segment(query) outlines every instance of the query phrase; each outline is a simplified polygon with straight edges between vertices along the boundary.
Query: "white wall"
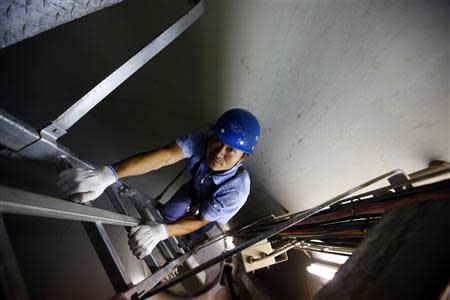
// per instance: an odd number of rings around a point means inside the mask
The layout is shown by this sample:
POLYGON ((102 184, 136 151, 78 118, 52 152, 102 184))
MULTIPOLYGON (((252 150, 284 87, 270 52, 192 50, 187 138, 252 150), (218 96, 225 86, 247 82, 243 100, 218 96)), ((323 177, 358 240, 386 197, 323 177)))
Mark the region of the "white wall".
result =
POLYGON ((449 160, 449 3, 443 1, 235 1, 208 2, 207 14, 218 13, 216 34, 218 54, 218 97, 219 111, 237 106, 251 109, 260 119, 264 130, 257 153, 249 163, 254 178, 267 189, 271 196, 292 212, 311 207, 369 179, 395 168, 402 168, 408 173, 424 167, 433 159, 449 160))
MULTIPOLYGON (((202 19, 118 89, 103 103, 82 120, 61 142, 85 158, 99 164, 114 162, 132 154, 165 144, 180 135, 213 121, 222 111, 235 106, 250 109, 261 119, 263 134, 257 153, 248 161, 252 179, 251 209, 241 213, 244 218, 250 213, 263 214, 274 206, 265 199, 272 197, 293 212, 311 207, 353 186, 394 168, 402 168, 408 172, 425 167, 430 159, 449 159, 449 1, 318 1, 280 1, 206 0, 206 13, 202 19)), ((168 2, 125 1, 119 5, 65 25, 4 49, 0 54, 0 85, 3 95, 0 105, 11 113, 38 128, 44 126, 154 37, 158 17, 169 15, 173 8, 168 2)), ((151 195, 159 193, 181 166, 129 180, 151 195)), ((0 179, 18 177, 2 164, 0 179)), ((28 169, 29 177, 35 177, 35 169, 28 169)))

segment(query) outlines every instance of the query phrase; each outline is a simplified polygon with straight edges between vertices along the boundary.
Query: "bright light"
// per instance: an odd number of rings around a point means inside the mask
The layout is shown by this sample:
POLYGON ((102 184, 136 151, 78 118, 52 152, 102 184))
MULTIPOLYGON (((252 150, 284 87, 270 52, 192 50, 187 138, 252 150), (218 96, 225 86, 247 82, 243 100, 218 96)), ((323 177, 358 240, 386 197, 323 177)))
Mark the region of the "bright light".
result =
POLYGON ((347 256, 334 254, 330 253, 314 252, 313 253, 313 257, 315 261, 320 261, 325 263, 325 265, 328 265, 328 263, 332 264, 336 264, 341 265, 345 263, 348 259, 349 257, 347 256))
POLYGON ((232 236, 228 236, 226 237, 225 238, 225 250, 231 250, 235 248, 234 240, 232 236))
POLYGON ((333 275, 337 272, 337 268, 332 267, 321 264, 314 263, 307 267, 307 271, 312 274, 319 276, 326 279, 330 280, 335 276, 333 275))

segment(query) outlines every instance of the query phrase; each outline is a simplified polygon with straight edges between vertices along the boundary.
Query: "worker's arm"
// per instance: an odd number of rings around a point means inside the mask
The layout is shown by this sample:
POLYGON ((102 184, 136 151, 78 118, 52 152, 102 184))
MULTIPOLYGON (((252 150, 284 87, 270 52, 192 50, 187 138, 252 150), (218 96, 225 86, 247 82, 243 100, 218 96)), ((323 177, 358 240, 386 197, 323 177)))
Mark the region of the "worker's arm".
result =
POLYGON ((143 174, 177 162, 183 159, 184 155, 182 150, 175 142, 168 146, 131 157, 120 162, 112 166, 103 166, 96 169, 75 168, 66 170, 59 174, 58 187, 63 198, 67 198, 75 202, 84 202, 91 201, 99 197, 107 187, 111 185, 119 178, 143 174))
POLYGON ((168 236, 178 236, 188 234, 193 232, 210 222, 202 216, 198 217, 186 217, 180 220, 175 223, 166 225, 168 233, 168 236))
POLYGON ((165 147, 144 153, 133 156, 113 165, 113 166, 119 179, 120 178, 131 176, 141 175, 160 168, 166 166, 173 164, 183 159, 184 157, 183 153, 180 147, 174 142, 165 147))

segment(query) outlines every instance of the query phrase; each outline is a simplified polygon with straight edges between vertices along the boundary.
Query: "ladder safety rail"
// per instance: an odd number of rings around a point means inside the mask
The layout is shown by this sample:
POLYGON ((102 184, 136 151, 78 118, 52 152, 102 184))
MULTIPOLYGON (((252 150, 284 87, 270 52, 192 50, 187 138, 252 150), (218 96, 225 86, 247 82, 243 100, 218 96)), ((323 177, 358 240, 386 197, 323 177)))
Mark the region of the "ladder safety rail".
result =
POLYGON ((90 222, 97 222, 105 224, 124 226, 136 226, 143 223, 144 220, 101 209, 86 205, 63 200, 45 195, 34 193, 6 186, 0 185, 0 213, 7 213, 34 216, 90 222))

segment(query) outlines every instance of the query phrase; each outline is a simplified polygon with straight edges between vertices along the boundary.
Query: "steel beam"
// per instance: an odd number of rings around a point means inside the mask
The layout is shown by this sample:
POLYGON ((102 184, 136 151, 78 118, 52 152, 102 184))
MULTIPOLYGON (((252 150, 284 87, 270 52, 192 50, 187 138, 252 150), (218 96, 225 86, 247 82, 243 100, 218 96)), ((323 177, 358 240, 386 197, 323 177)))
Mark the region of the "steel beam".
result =
POLYGON ((0 185, 0 213, 6 213, 28 215, 43 217, 81 221, 83 226, 87 233, 89 238, 95 249, 97 254, 105 269, 106 273, 110 279, 116 291, 121 292, 129 288, 133 284, 129 277, 123 264, 102 224, 102 223, 121 226, 135 226, 141 223, 141 220, 128 216, 96 208, 86 205, 70 202, 55 198, 39 194, 24 191, 0 185))
POLYGON ((0 108, 0 144, 6 147, 12 151, 17 151, 30 144, 38 140, 40 137, 38 133, 35 129, 21 121, 17 119, 10 114, 4 110, 0 108))
POLYGON ((36 193, 29 192, 1 185, 0 186, 0 213, 6 213, 36 216, 60 219, 64 219, 80 221, 95 222, 114 225, 125 226, 136 226, 142 223, 142 220, 132 217, 85 205, 71 202, 36 193))
POLYGON ((204 10, 203 5, 203 1, 200 1, 184 16, 166 30, 120 67, 102 81, 49 125, 41 131, 41 135, 56 140, 65 134, 67 130, 99 103, 108 95, 149 61, 187 29, 202 15, 204 10))
MULTIPOLYGON (((203 14, 203 1, 196 1, 196 5, 184 16, 118 69, 101 82, 92 90, 45 128, 39 134, 33 129, 2 110, 0 112, 0 144, 4 145, 8 150, 1 153, 16 156, 21 156, 46 163, 57 164, 62 161, 74 167, 80 167, 94 168, 92 164, 82 160, 66 148, 56 143, 57 139, 66 133, 68 129, 72 126, 96 105, 189 27, 203 14)), ((88 222, 83 224, 105 268, 117 291, 120 291, 129 286, 131 281, 125 274, 125 270, 111 243, 102 223, 125 226, 135 226, 143 222, 142 220, 121 214, 114 213, 85 205, 73 203, 50 197, 3 186, 0 185, 0 213, 7 213, 20 214, 88 222)), ((111 200, 116 209, 121 206, 118 199, 113 196, 111 200)))

